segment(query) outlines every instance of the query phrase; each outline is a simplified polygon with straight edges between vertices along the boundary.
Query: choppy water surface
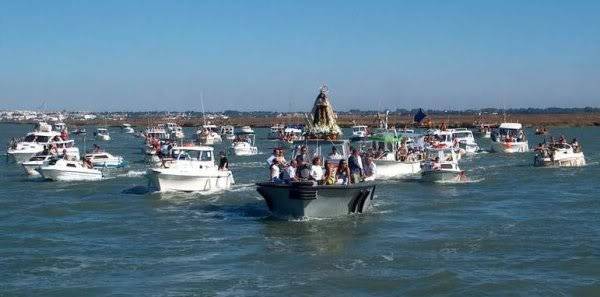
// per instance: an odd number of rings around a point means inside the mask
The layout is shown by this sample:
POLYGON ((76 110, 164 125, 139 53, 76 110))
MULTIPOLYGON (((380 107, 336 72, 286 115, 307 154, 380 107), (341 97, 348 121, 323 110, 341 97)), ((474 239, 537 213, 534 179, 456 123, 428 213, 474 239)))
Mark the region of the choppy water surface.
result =
MULTIPOLYGON (((115 173, 114 177, 100 182, 71 183, 47 182, 27 178, 18 166, 4 162, 0 167, 0 296, 23 295, 29 296, 182 295, 254 296, 323 295, 363 296, 378 295, 527 296, 600 295, 600 128, 554 128, 553 133, 579 137, 590 166, 573 169, 532 168, 533 154, 504 155, 484 153, 467 159, 460 164, 474 182, 463 184, 430 185, 413 180, 384 182, 378 187, 375 206, 371 213, 327 220, 283 221, 272 218, 252 184, 268 175, 263 163, 273 142, 259 140, 260 156, 230 158, 237 185, 230 191, 213 194, 147 194, 139 139, 112 128, 113 140, 103 145, 108 151, 125 156, 131 166, 129 173, 115 173)), ((31 126, 0 124, 0 140, 23 135, 31 126)), ((266 136, 266 130, 260 129, 258 138, 266 136)), ((489 147, 489 142, 480 141, 480 146, 489 147)), ((538 141, 529 133, 531 143, 538 141)), ((76 137, 82 149, 81 138, 76 137)))

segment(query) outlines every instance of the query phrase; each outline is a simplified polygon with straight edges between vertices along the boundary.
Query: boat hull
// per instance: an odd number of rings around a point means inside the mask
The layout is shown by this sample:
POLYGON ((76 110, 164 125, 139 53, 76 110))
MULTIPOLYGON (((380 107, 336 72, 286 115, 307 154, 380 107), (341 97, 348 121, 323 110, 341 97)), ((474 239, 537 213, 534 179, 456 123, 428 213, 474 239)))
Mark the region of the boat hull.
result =
POLYGON ((30 159, 35 155, 43 151, 43 147, 38 150, 9 150, 7 153, 9 157, 9 159, 17 163, 22 163, 27 161, 30 159))
POLYGON ((491 146, 491 150, 494 152, 507 153, 518 153, 527 152, 529 151, 528 142, 513 142, 509 143, 505 142, 492 142, 491 146))
POLYGON ((108 135, 97 135, 96 138, 96 140, 103 141, 110 141, 111 139, 112 138, 108 135))
POLYGON ((268 208, 275 216, 288 218, 290 217, 297 218, 306 217, 325 218, 342 216, 352 213, 363 213, 369 209, 374 198, 375 185, 371 183, 365 183, 349 185, 331 185, 313 186, 312 182, 301 182, 289 184, 283 184, 267 182, 257 184, 257 191, 264 198, 268 208))
POLYGON ((44 179, 52 180, 57 181, 94 181, 102 179, 102 173, 97 170, 75 171, 71 171, 53 168, 41 167, 39 170, 44 179))
POLYGON ((419 173, 421 170, 420 162, 404 162, 384 160, 375 160, 377 171, 376 169, 375 179, 388 179, 401 178, 410 175, 419 173))
POLYGON ((576 167, 585 166, 586 162, 583 153, 574 153, 567 157, 557 158, 552 158, 548 157, 544 158, 540 156, 536 156, 534 159, 534 166, 541 167, 576 167))
POLYGON ((186 192, 211 191, 229 189, 234 182, 233 177, 230 171, 219 171, 215 174, 194 174, 176 173, 166 169, 149 169, 147 175, 150 180, 150 187, 155 189, 160 192, 168 192, 179 191, 186 192))
POLYGON ((41 175, 39 171, 38 170, 43 164, 43 162, 25 162, 21 164, 26 174, 33 177, 40 177, 41 175))

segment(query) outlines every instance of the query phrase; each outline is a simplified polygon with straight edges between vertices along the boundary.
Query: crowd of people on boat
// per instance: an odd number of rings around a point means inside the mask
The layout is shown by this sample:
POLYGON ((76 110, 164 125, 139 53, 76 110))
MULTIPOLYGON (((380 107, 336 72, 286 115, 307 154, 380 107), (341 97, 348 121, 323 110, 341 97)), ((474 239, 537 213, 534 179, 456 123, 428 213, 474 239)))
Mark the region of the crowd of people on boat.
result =
POLYGON ((278 183, 289 183, 297 181, 310 181, 320 185, 347 185, 360 182, 374 180, 376 169, 376 165, 372 156, 368 156, 360 152, 359 148, 353 148, 352 153, 347 159, 339 153, 337 148, 333 146, 331 151, 325 159, 317 155, 311 157, 306 146, 301 146, 298 153, 293 159, 288 162, 285 158, 283 148, 275 148, 272 155, 267 159, 270 175, 270 181, 278 183))
POLYGON ((567 144, 570 145, 574 153, 578 153, 582 151, 579 143, 577 138, 573 138, 571 142, 568 142, 565 137, 566 136, 561 135, 557 141, 554 137, 550 137, 549 139, 545 139, 543 143, 538 143, 538 146, 533 150, 544 158, 549 157, 554 157, 554 152, 558 149, 565 148, 567 144))

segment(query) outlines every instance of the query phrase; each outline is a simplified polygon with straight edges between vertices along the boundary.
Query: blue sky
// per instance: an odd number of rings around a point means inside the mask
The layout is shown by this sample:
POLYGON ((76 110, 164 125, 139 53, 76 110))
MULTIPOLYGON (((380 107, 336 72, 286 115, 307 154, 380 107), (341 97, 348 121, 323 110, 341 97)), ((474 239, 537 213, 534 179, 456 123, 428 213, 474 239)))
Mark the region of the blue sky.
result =
POLYGON ((0 108, 36 108, 45 103, 50 109, 121 110, 200 110, 200 96, 204 94, 206 110, 308 110, 321 83, 329 84, 334 106, 339 109, 431 108, 456 109, 491 107, 567 107, 600 106, 600 1, 508 1, 132 1, 0 1, 0 108))

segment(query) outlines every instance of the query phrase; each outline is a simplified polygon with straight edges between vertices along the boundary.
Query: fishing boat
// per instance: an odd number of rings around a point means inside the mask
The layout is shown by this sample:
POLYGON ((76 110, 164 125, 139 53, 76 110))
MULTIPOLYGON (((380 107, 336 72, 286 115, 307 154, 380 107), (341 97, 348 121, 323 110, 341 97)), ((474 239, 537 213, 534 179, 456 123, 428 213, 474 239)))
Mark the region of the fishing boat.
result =
POLYGON ((70 160, 80 160, 79 148, 73 146, 73 141, 69 141, 70 148, 57 149, 54 155, 48 151, 41 152, 35 155, 28 160, 21 163, 22 167, 27 174, 31 176, 40 176, 38 169, 42 166, 48 162, 53 158, 65 158, 64 155, 65 151, 67 155, 66 158, 70 160))
POLYGON ((235 130, 234 126, 230 125, 224 125, 226 126, 221 126, 220 132, 222 139, 225 139, 230 141, 235 139, 235 130))
POLYGON ((18 163, 21 163, 28 160, 36 154, 41 153, 45 150, 55 149, 61 152, 65 149, 69 152, 73 146, 73 140, 63 140, 61 137, 61 133, 49 130, 51 131, 36 131, 28 133, 23 139, 13 139, 9 145, 7 151, 8 157, 18 163))
POLYGON ((476 142, 472 132, 465 128, 456 128, 454 129, 450 129, 452 139, 458 142, 459 146, 464 152, 468 154, 472 154, 478 152, 480 148, 476 142))
POLYGON ((258 150, 255 144, 255 134, 241 131, 236 133, 236 137, 232 143, 230 149, 232 153, 237 156, 250 156, 258 154, 258 150))
POLYGON ((342 138, 342 131, 336 122, 336 114, 335 114, 329 98, 327 85, 323 85, 320 89, 318 95, 315 100, 312 111, 306 120, 307 124, 305 132, 305 136, 307 139, 330 140, 336 140, 342 138))
POLYGON ((115 156, 107 152, 100 151, 102 152, 94 152, 85 154, 84 158, 91 163, 94 168, 117 168, 125 166, 124 159, 120 156, 115 156))
POLYGON ((543 167, 577 167, 586 165, 585 157, 582 151, 570 144, 564 143, 556 143, 549 147, 536 150, 536 154, 534 158, 534 166, 543 167))
POLYGON ((164 159, 161 163, 160 167, 148 169, 147 177, 149 178, 151 187, 161 192, 174 191, 207 191, 224 189, 228 189, 234 182, 233 176, 231 171, 227 169, 218 169, 214 160, 213 148, 208 146, 191 146, 187 147, 174 147, 171 154, 172 159, 164 159))
POLYGON ((352 135, 350 138, 351 141, 357 141, 366 140, 368 136, 368 127, 365 125, 354 125, 351 127, 352 131, 352 135))
POLYGON ((281 183, 269 182, 257 183, 257 191, 264 199, 268 208, 274 216, 285 218, 302 218, 306 217, 319 218, 325 218, 336 217, 354 213, 362 213, 366 211, 371 207, 374 196, 376 186, 372 183, 361 183, 346 185, 316 185, 313 181, 301 182, 281 183))
POLYGON ((445 149, 447 150, 430 151, 430 159, 422 163, 421 180, 425 182, 451 182, 460 181, 466 178, 464 172, 459 168, 456 154, 453 150, 445 149))
POLYGON ((123 123, 122 125, 122 129, 123 133, 129 134, 133 134, 135 132, 131 125, 127 123, 123 123))
POLYGON ((222 137, 216 132, 217 128, 217 126, 209 123, 205 124, 196 132, 197 138, 198 143, 202 145, 212 145, 223 142, 222 141, 222 137))
POLYGON ((273 140, 281 139, 280 138, 284 132, 285 126, 281 124, 277 124, 275 125, 270 127, 270 129, 268 135, 268 139, 273 140))
POLYGON ((374 154, 373 160, 376 166, 375 179, 388 179, 401 178, 410 175, 416 174, 421 171, 420 160, 420 154, 412 152, 411 148, 407 143, 407 138, 400 136, 394 131, 381 132, 373 135, 368 138, 372 143, 372 149, 374 154))
POLYGON ((96 169, 89 168, 81 161, 75 160, 55 159, 51 159, 47 165, 40 166, 39 171, 44 179, 59 181, 93 181, 102 179, 102 172, 96 169))
POLYGON ((502 123, 492 134, 491 141, 492 139, 491 150, 494 152, 515 153, 524 152, 528 152, 529 150, 528 142, 522 126, 520 123, 502 123))
POLYGON ((95 133, 95 138, 98 140, 103 141, 107 141, 111 140, 111 138, 108 129, 104 128, 97 128, 95 133))

